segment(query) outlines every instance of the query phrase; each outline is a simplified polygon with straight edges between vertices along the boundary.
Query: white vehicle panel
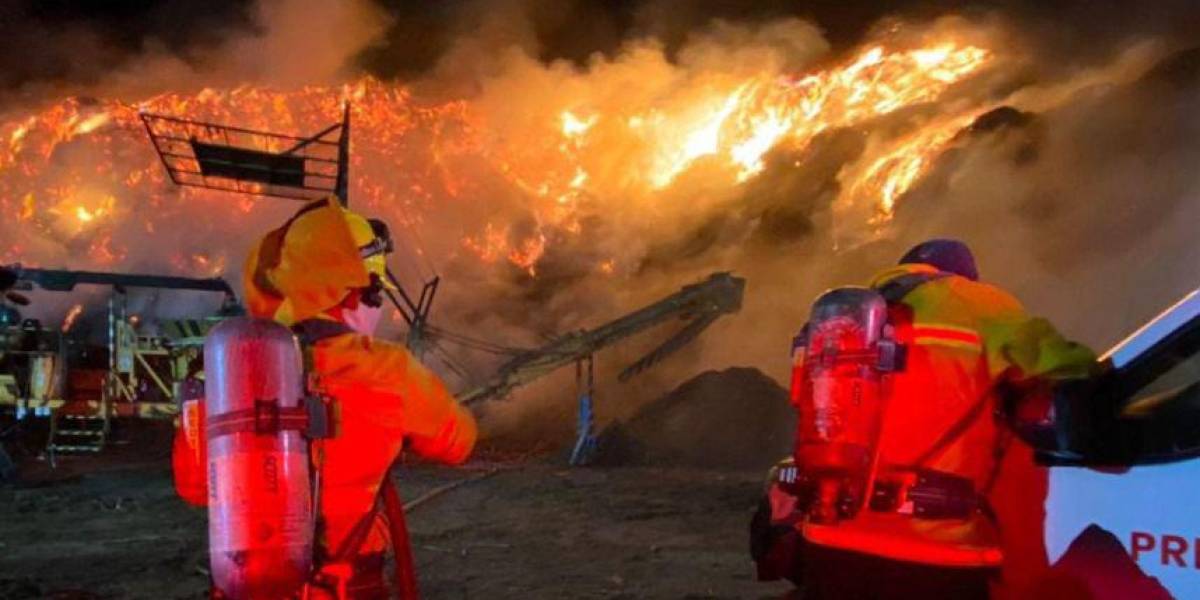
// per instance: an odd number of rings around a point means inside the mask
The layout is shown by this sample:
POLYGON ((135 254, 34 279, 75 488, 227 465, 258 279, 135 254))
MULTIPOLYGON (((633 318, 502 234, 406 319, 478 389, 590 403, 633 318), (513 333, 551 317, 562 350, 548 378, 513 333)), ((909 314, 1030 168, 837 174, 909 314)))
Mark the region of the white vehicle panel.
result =
MULTIPOLYGON (((1051 563, 1057 562, 1085 529, 1094 524, 1113 534, 1143 573, 1154 578, 1179 600, 1200 600, 1200 458, 1167 464, 1138 466, 1122 471, 1104 471, 1079 467, 1057 467, 1050 469, 1049 493, 1046 502, 1045 546, 1051 563)), ((1186 296, 1101 356, 1117 369, 1125 367, 1200 315, 1200 289, 1186 296)))
POLYGON ((1200 290, 1196 290, 1186 296, 1118 344, 1102 356, 1101 360, 1111 360, 1113 365, 1118 368, 1125 366, 1133 359, 1164 339, 1168 335, 1200 314, 1200 290))
POLYGON ((1200 600, 1200 458, 1173 464, 1134 467, 1123 473, 1107 473, 1079 467, 1057 467, 1051 469, 1049 493, 1046 502, 1045 544, 1051 563, 1057 561, 1085 528, 1094 523, 1114 534, 1144 572, 1155 578, 1179 600, 1200 600))

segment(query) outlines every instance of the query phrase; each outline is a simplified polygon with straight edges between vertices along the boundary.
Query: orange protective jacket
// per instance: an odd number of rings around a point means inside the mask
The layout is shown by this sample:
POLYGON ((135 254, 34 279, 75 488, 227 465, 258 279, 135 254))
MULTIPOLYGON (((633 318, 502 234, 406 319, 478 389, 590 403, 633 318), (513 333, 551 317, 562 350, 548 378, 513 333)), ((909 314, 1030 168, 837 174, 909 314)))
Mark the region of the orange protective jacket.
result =
MULTIPOLYGON (((324 521, 324 546, 332 551, 339 549, 351 529, 372 511, 380 486, 385 480, 389 467, 405 447, 428 459, 451 464, 461 463, 469 456, 477 437, 476 421, 448 392, 438 377, 425 367, 402 346, 357 334, 344 334, 317 341, 310 350, 312 374, 316 376, 316 386, 336 400, 337 420, 335 437, 321 441, 317 449, 321 472, 320 513, 324 521)), ((380 540, 370 540, 368 550, 381 549, 380 540)))
MULTIPOLYGON (((448 392, 437 376, 415 359, 403 346, 357 334, 347 333, 319 340, 307 349, 313 384, 335 400, 335 437, 314 442, 314 460, 321 476, 319 515, 323 526, 319 542, 325 554, 352 561, 354 556, 384 551, 388 539, 368 520, 378 516, 376 505, 381 486, 385 483, 390 467, 405 447, 428 459, 451 464, 462 463, 470 454, 478 435, 475 420, 448 392), (364 521, 372 525, 366 537, 350 535, 364 521), (359 538, 354 546, 348 544, 348 538, 359 538)), ((173 460, 176 489, 182 498, 199 507, 207 504, 202 404, 189 403, 183 419, 190 420, 176 431, 173 460)))
MULTIPOLYGON (((976 490, 987 494, 999 525, 982 516, 967 521, 914 519, 901 515, 867 514, 841 526, 806 529, 805 534, 812 542, 904 560, 959 567, 1000 565, 1002 557, 1007 581, 1023 579, 1046 560, 1041 540, 1045 471, 1034 465, 1030 449, 1011 443, 1012 437, 996 418, 995 386, 1002 381, 1018 382, 1087 376, 1096 368, 1095 356, 1089 349, 1064 339, 1046 320, 1029 316, 1017 299, 996 287, 957 276, 944 276, 919 285, 890 307, 897 340, 909 348, 906 369, 890 376, 890 389, 880 442, 880 465, 920 466, 972 479, 976 490), (950 444, 931 454, 931 445, 966 416, 970 423, 950 444)), ((896 278, 913 273, 937 273, 936 268, 921 264, 904 264, 886 271, 873 278, 871 287, 878 289, 896 278)))
MULTIPOLYGON (((335 400, 336 419, 334 437, 314 442, 314 459, 320 474, 321 547, 334 560, 383 550, 387 540, 378 527, 371 527, 367 536, 350 535, 359 525, 377 516, 376 501, 390 467, 405 447, 429 459, 454 464, 467 459, 478 436, 475 420, 448 392, 439 378, 400 345, 349 332, 316 340, 307 350, 308 373, 315 387, 335 400)), ((310 203, 283 226, 267 234, 250 252, 243 275, 247 308, 252 316, 272 319, 289 326, 313 319, 331 319, 330 312, 350 293, 369 284, 370 266, 361 256, 361 246, 367 239, 357 239, 353 222, 367 223, 362 217, 346 210, 334 197, 310 203)), ((370 227, 358 227, 370 236, 370 227)))
MULTIPOLYGON (((995 471, 994 450, 998 434, 993 394, 1000 381, 1020 383, 1033 379, 1055 379, 1087 376, 1097 365, 1093 351, 1063 338, 1046 320, 1029 316, 1016 298, 993 286, 953 275, 921 284, 900 300, 897 333, 898 341, 909 346, 907 368, 891 377, 891 403, 885 415, 881 457, 884 464, 913 464, 938 436, 979 403, 987 403, 987 409, 957 441, 927 461, 927 467, 972 479, 980 490, 995 471)), ((884 272, 870 283, 876 289, 895 278, 909 273, 937 272, 932 266, 909 263, 884 272)))

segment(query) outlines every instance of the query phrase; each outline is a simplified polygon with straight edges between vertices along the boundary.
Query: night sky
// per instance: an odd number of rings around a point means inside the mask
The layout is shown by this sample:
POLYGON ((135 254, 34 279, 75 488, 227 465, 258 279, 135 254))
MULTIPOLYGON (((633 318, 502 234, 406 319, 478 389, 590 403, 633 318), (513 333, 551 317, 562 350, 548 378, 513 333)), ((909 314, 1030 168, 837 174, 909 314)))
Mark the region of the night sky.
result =
MULTIPOLYGON (((358 65, 380 77, 412 78, 430 69, 458 35, 469 34, 479 22, 498 10, 522 16, 536 35, 536 52, 542 60, 566 59, 581 63, 594 53, 613 54, 630 37, 654 36, 670 51, 680 46, 690 32, 718 18, 738 22, 764 21, 785 16, 798 16, 818 22, 835 47, 852 44, 883 17, 930 18, 951 12, 973 14, 997 13, 1020 23, 1040 45, 1070 61, 1102 54, 1120 41, 1134 35, 1152 33, 1181 40, 1200 39, 1200 4, 1187 0, 1162 0, 1151 3, 1086 0, 1047 2, 1035 0, 991 0, 966 3, 947 0, 895 0, 887 2, 832 0, 695 0, 691 1, 579 0, 439 0, 435 2, 377 0, 395 19, 381 43, 360 53, 358 65)), ((10 0, 0 4, 0 84, 10 93, 25 84, 53 82, 90 83, 148 49, 164 51, 186 60, 198 50, 230 35, 254 32, 254 2, 247 0, 108 0, 101 2, 54 0, 10 0)))

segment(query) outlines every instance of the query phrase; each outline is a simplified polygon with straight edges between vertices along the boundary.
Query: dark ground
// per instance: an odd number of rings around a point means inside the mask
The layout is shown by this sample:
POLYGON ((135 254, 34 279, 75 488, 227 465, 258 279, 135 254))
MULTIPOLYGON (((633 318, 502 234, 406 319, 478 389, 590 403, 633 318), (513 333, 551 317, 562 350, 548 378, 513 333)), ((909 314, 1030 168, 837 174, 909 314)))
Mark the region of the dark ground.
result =
MULTIPOLYGON (((755 583, 746 548, 746 528, 761 485, 761 474, 650 468, 566 469, 554 457, 502 465, 502 472, 452 490, 412 511, 410 523, 421 586, 426 598, 778 598, 788 587, 755 583)), ((187 506, 173 495, 168 462, 103 458, 67 459, 54 474, 38 473, 38 479, 0 492, 0 598, 203 598, 207 580, 199 569, 206 565, 205 511, 187 506)), ((406 500, 446 482, 477 474, 497 464, 475 463, 458 470, 415 466, 398 472, 406 500)))
MULTIPOLYGON (((451 482, 496 472, 445 493, 413 509, 409 522, 422 593, 427 599, 780 598, 789 592, 789 585, 756 583, 748 549, 748 525, 761 493, 766 468, 788 452, 793 418, 783 389, 754 369, 730 369, 702 374, 646 407, 629 421, 621 438, 602 437, 599 458, 605 467, 567 468, 563 452, 531 454, 524 447, 479 451, 474 462, 454 469, 418 464, 401 466, 394 472, 406 502, 451 482)), ((143 423, 121 425, 115 440, 100 456, 62 457, 54 470, 27 448, 19 485, 0 488, 0 600, 33 598, 202 599, 207 588, 206 510, 188 506, 174 494, 170 469, 170 426, 143 423)))
POLYGON ((669 393, 645 405, 629 419, 606 427, 599 437, 597 463, 605 465, 674 466, 762 472, 791 452, 796 420, 795 413, 788 400, 788 391, 758 369, 734 367, 720 371, 707 371, 683 383, 669 393))

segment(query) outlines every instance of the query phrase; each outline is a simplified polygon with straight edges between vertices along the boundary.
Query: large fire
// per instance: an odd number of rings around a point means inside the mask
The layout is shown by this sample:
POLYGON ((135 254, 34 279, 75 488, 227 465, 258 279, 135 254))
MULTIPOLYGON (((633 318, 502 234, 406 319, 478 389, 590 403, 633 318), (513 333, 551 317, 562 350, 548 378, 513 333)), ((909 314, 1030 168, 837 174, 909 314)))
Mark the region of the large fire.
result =
MULTIPOLYGON (((408 87, 367 77, 343 86, 283 90, 252 86, 163 94, 134 103, 75 97, 0 123, 0 215, 4 215, 0 262, 63 263, 78 268, 109 268, 129 255, 135 236, 173 238, 163 224, 191 223, 221 230, 238 227, 241 214, 255 213, 263 200, 171 186, 147 139, 137 113, 145 111, 288 133, 312 133, 339 119, 341 102, 350 101, 353 119, 352 202, 414 230, 437 211, 455 211, 455 203, 489 203, 478 176, 503 182, 527 208, 533 222, 521 224, 488 218, 463 225, 456 248, 488 261, 506 260, 532 274, 556 235, 581 231, 581 207, 602 198, 651 217, 668 190, 700 169, 709 184, 740 186, 763 172, 768 154, 779 148, 801 151, 823 131, 859 125, 908 107, 937 100, 952 86, 981 71, 994 56, 987 48, 946 40, 915 48, 867 47, 823 69, 791 75, 770 72, 744 78, 712 72, 684 98, 661 103, 635 101, 614 110, 565 93, 560 101, 542 102, 534 113, 519 115, 529 129, 519 138, 494 133, 495 111, 487 113, 466 99, 433 104, 415 99, 408 87)), ((874 145, 869 154, 842 173, 840 203, 871 203, 876 222, 882 222, 972 113, 966 111, 929 122, 917 130, 874 145)), ((225 248, 206 248, 200 241, 190 244, 159 244, 175 271, 201 275, 219 274, 234 260, 225 248)), ((612 273, 613 260, 598 261, 596 272, 612 273)))

